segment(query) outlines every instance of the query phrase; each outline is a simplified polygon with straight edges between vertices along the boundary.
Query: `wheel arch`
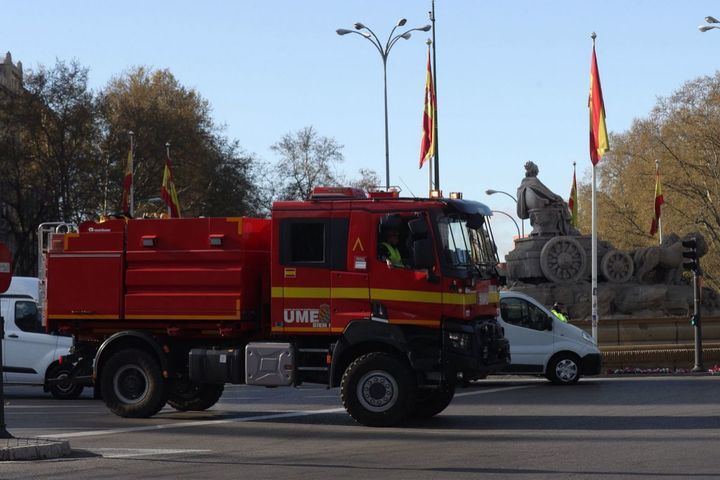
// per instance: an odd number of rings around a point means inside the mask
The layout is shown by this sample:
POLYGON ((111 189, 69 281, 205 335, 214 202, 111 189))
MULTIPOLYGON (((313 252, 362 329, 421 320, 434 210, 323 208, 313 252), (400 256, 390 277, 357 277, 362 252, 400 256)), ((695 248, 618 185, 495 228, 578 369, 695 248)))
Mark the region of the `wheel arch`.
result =
POLYGON ((408 346, 403 332, 399 327, 384 323, 365 320, 359 320, 349 324, 345 331, 336 344, 332 353, 329 384, 330 388, 340 386, 342 376, 345 370, 356 358, 367 353, 380 352, 394 354, 411 364, 408 346))
POLYGON ((102 370, 105 364, 112 354, 123 349, 136 348, 148 352, 158 361, 163 377, 168 378, 171 365, 168 357, 164 351, 162 345, 152 336, 147 333, 140 331, 122 331, 114 334, 105 340, 98 349, 93 362, 93 378, 97 381, 101 378, 102 370))

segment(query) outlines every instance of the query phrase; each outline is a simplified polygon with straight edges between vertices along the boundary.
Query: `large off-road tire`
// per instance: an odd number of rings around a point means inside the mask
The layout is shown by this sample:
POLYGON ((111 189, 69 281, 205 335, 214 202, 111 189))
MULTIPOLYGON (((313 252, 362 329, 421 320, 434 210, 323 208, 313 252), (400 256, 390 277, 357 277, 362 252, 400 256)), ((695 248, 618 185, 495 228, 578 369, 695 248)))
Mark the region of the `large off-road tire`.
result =
POLYGON ((417 391, 415 404, 410 414, 412 418, 425 419, 430 418, 444 411, 450 405, 455 393, 455 384, 449 384, 433 389, 418 389, 417 391))
POLYGON ((179 411, 203 411, 215 405, 222 395, 224 390, 224 385, 204 384, 197 384, 186 382, 177 382, 172 387, 169 393, 167 402, 170 406, 179 411))
POLYGON ((101 376, 101 385, 102 397, 107 407, 114 413, 122 417, 137 418, 151 417, 164 407, 167 397, 167 387, 162 375, 157 359, 145 351, 136 349, 129 349, 119 351, 111 356, 104 365, 101 376))
POLYGON ((549 360, 545 376, 549 380, 554 384, 563 385, 569 385, 577 383, 581 375, 581 369, 579 360, 576 355, 569 353, 559 353, 549 360))
POLYGON ((357 422, 366 426, 379 427, 387 427, 396 425, 404 420, 412 411, 415 403, 416 381, 412 370, 406 361, 400 357, 387 353, 375 352, 360 356, 351 363, 345 371, 341 383, 341 396, 343 405, 347 411, 357 422))
POLYGON ((68 400, 76 399, 81 395, 84 388, 83 385, 77 384, 72 384, 69 380, 72 376, 73 366, 56 364, 48 370, 46 378, 49 379, 62 379, 59 383, 49 386, 48 390, 55 399, 68 400))

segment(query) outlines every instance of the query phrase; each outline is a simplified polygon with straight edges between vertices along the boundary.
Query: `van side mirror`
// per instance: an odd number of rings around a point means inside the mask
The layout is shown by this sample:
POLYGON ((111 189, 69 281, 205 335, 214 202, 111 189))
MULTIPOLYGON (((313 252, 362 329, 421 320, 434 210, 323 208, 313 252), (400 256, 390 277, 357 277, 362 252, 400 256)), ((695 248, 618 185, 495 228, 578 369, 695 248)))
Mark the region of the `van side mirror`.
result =
POLYGON ((553 320, 551 316, 546 316, 545 319, 544 326, 544 330, 547 330, 552 331, 553 324, 553 320))

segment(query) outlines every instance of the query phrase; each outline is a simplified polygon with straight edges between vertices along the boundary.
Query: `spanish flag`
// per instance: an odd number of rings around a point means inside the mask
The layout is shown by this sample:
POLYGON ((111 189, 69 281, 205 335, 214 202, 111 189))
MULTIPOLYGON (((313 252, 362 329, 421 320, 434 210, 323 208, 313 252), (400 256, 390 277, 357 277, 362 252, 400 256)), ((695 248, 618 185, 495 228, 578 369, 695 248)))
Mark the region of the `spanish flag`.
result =
POLYGON ((436 102, 433 85, 433 73, 431 68, 430 49, 428 45, 428 54, 426 80, 425 95, 423 118, 421 146, 420 159, 420 163, 419 168, 422 168, 425 162, 431 160, 435 153, 435 142, 434 121, 436 106, 436 102))
POLYGON ((123 191, 121 208, 121 212, 125 214, 130 214, 130 208, 129 206, 133 180, 133 153, 131 148, 128 154, 125 170, 123 182, 123 191))
POLYGON ((662 193, 659 170, 659 166, 656 166, 656 183, 655 188, 654 211, 654 217, 651 224, 650 233, 651 237, 655 235, 659 228, 660 219, 661 215, 661 207, 664 203, 664 198, 662 193))
POLYGON ((575 162, 573 162, 573 177, 570 195, 568 202, 568 207, 570 211, 571 215, 571 225, 577 228, 578 224, 578 198, 575 167, 575 162))
POLYGON ((173 180, 170 157, 169 154, 166 158, 164 169, 162 186, 161 187, 161 196, 167 205, 168 207, 171 218, 181 218, 180 206, 175 185, 173 180))
POLYGON ((590 155, 593 165, 597 164, 605 153, 609 150, 609 144, 605 119, 605 112, 600 80, 596 56, 594 41, 593 42, 592 56, 591 63, 591 77, 589 98, 588 102, 590 117, 590 155))

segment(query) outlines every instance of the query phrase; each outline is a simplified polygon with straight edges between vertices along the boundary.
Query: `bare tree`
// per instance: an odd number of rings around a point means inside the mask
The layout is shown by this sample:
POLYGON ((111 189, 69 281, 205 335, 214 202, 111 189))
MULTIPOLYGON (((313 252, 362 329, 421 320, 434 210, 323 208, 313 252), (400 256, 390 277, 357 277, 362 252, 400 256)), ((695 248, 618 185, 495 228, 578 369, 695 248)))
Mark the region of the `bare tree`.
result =
POLYGON ((340 176, 336 169, 338 164, 343 162, 342 146, 335 139, 319 135, 311 125, 297 131, 286 134, 278 142, 271 146, 271 150, 278 154, 280 158, 275 167, 275 174, 277 198, 287 200, 302 200, 308 198, 313 188, 317 186, 337 186, 340 182, 340 176))

